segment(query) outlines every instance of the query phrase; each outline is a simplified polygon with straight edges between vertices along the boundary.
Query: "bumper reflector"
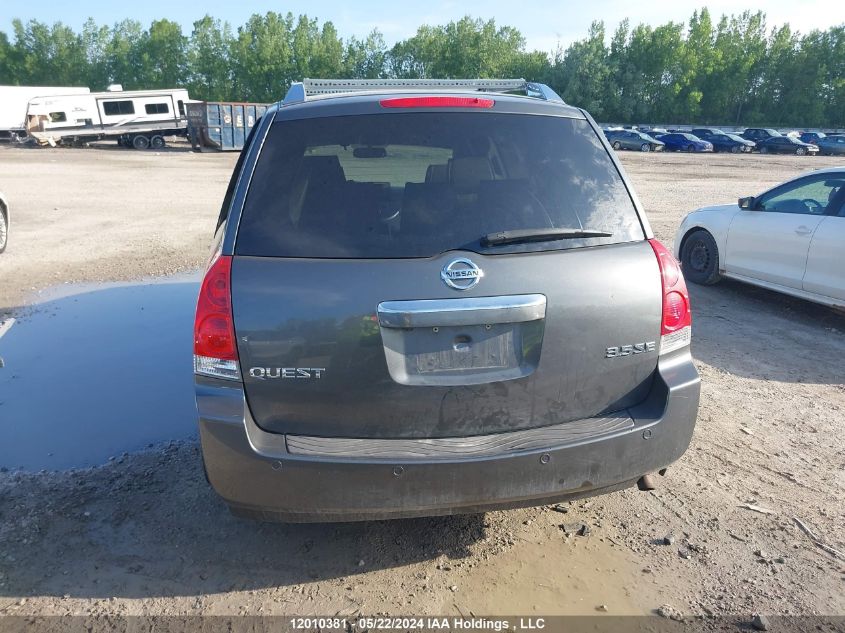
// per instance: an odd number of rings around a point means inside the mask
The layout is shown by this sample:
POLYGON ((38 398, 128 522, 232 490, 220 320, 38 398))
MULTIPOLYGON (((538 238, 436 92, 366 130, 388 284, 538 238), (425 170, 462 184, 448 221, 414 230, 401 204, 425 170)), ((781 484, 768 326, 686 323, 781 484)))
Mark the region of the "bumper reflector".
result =
POLYGON ((241 380, 241 375, 238 361, 214 358, 205 356, 194 355, 194 373, 207 376, 232 380, 241 380))
POLYGON ((671 333, 662 335, 661 338, 659 354, 662 355, 690 345, 691 341, 691 326, 686 326, 681 329, 671 333))

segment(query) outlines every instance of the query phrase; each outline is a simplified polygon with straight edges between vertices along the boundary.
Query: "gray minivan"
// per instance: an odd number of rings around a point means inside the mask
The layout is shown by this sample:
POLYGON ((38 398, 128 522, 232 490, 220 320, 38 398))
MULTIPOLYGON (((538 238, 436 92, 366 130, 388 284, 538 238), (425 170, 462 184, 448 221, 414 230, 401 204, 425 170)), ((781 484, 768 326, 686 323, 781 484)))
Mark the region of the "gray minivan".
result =
POLYGON ((676 461, 689 446, 697 413, 700 381, 690 356, 690 302, 679 266, 669 251, 656 241, 629 182, 598 127, 585 111, 565 104, 549 87, 520 80, 307 80, 293 85, 284 101, 270 108, 252 131, 226 192, 197 306, 194 357, 196 396, 204 465, 209 482, 237 515, 284 521, 345 521, 472 512, 530 505, 603 493, 629 486, 676 461))

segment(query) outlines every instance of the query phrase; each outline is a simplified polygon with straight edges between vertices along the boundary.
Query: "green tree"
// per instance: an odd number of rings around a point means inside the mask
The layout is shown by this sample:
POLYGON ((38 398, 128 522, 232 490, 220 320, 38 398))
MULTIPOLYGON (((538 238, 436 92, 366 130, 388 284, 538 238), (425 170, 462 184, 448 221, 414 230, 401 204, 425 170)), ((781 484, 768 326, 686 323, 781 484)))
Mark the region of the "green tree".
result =
POLYGON ((560 69, 555 78, 555 84, 565 101, 575 104, 588 110, 596 116, 605 117, 604 98, 607 92, 606 85, 611 76, 607 49, 605 45, 605 28, 603 22, 592 22, 587 39, 572 44, 562 55, 558 55, 556 62, 560 69))
POLYGON ((158 88, 169 88, 185 86, 187 78, 187 39, 182 33, 180 25, 170 20, 163 19, 153 21, 148 31, 142 33, 140 39, 137 44, 140 63, 138 78, 139 83, 147 89, 158 88))
POLYGON ((17 50, 10 42, 7 35, 3 32, 0 32, 0 85, 10 85, 19 81, 19 74, 16 67, 17 66, 15 58, 17 50))
POLYGON ((752 13, 747 11, 738 16, 722 17, 718 25, 715 40, 715 48, 718 55, 713 71, 704 85, 702 107, 708 118, 738 124, 742 121, 746 106, 752 101, 753 94, 759 86, 761 73, 765 64, 766 47, 765 22, 762 12, 752 13))
POLYGON ((29 21, 25 25, 19 20, 13 20, 16 53, 10 57, 15 59, 15 66, 18 77, 18 83, 36 85, 53 85, 59 80, 68 85, 85 85, 87 81, 87 61, 84 47, 80 36, 74 33, 71 28, 59 22, 51 26, 34 20, 29 21))
MULTIPOLYGON (((525 40, 518 30, 511 27, 497 27, 494 20, 485 21, 467 16, 457 22, 453 21, 444 26, 421 26, 413 37, 394 45, 389 54, 388 67, 392 75, 402 78, 455 78, 474 77, 478 78, 501 77, 519 68, 519 61, 525 59, 525 40)), ((530 60, 536 65, 536 56, 530 60)))
POLYGON ((235 30, 208 15, 194 23, 190 37, 184 36, 178 23, 157 19, 146 30, 135 20, 125 20, 108 27, 88 19, 78 34, 64 24, 14 20, 10 34, 0 32, 0 84, 86 85, 96 90, 115 82, 129 89, 187 86, 194 97, 216 100, 274 101, 282 97, 291 83, 304 77, 397 78, 519 77, 548 83, 570 103, 587 108, 600 119, 628 123, 645 122, 798 126, 845 126, 845 24, 800 35, 785 25, 767 31, 763 12, 723 16, 715 23, 706 7, 693 13, 687 24, 670 22, 653 26, 622 21, 609 39, 602 22, 594 22, 584 38, 550 55, 528 49, 519 30, 469 16, 441 25, 420 25, 413 36, 388 46, 377 30, 364 37, 341 38, 331 22, 272 12, 253 16, 235 30))
POLYGON ((800 45, 800 38, 790 30, 789 25, 773 30, 767 44, 767 58, 761 69, 756 97, 746 110, 746 120, 753 124, 776 125, 781 123, 780 119, 788 119, 790 115, 785 109, 794 79, 792 75, 797 70, 796 55, 800 45))
POLYGON ((386 77, 387 47, 381 33, 377 30, 373 30, 363 41, 353 36, 347 42, 343 57, 343 75, 350 78, 359 79, 372 79, 386 77))
POLYGON ((289 13, 286 17, 272 11, 262 16, 257 14, 250 17, 246 24, 237 28, 237 36, 233 39, 230 49, 230 57, 232 72, 232 93, 247 101, 271 102, 279 100, 283 96, 294 74, 294 65, 292 43, 293 16, 289 13))
POLYGON ((143 89, 143 75, 141 65, 143 61, 140 48, 143 33, 143 29, 140 23, 134 20, 123 20, 112 27, 108 41, 105 47, 105 54, 107 74, 110 83, 118 83, 125 89, 143 89))
POLYGON ((188 46, 187 58, 188 66, 188 88, 192 97, 205 100, 219 101, 231 99, 236 96, 232 93, 232 79, 229 56, 233 40, 230 26, 207 15, 195 22, 188 46))
POLYGON ((81 37, 87 63, 86 80, 83 84, 94 90, 104 90, 110 82, 108 58, 107 50, 110 36, 108 27, 99 25, 90 17, 84 24, 81 37))

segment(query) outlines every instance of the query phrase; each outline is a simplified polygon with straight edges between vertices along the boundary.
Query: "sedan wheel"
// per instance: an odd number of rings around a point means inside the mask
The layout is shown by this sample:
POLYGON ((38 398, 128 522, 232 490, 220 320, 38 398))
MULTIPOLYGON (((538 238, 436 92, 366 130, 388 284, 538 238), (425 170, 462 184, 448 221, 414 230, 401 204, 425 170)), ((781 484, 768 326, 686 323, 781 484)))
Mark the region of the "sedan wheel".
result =
POLYGON ((806 149, 802 147, 798 147, 795 152, 795 154, 800 156, 806 154, 806 149))
POLYGON ((649 152, 651 151, 651 147, 649 143, 643 143, 640 148, 642 152, 649 152))
POLYGON ((718 248, 714 238, 707 230, 698 229, 688 236, 684 242, 681 253, 681 265, 685 278, 696 284, 709 285, 716 283, 720 280, 718 248))
POLYGON ((0 205, 0 254, 6 249, 8 237, 8 220, 5 212, 3 209, 2 205, 0 205))
POLYGON ((764 146, 760 148, 760 153, 763 154, 767 154, 768 152, 768 147, 764 146))
POLYGON ((735 146, 737 145, 733 146, 730 148, 731 153, 739 153, 740 149, 739 146, 735 146))
POLYGON ((694 147, 693 145, 689 145, 686 147, 686 151, 688 152, 692 152, 694 151, 694 147))
POLYGON ((616 141, 612 144, 613 149, 618 150, 622 147, 621 146, 620 142, 616 141))

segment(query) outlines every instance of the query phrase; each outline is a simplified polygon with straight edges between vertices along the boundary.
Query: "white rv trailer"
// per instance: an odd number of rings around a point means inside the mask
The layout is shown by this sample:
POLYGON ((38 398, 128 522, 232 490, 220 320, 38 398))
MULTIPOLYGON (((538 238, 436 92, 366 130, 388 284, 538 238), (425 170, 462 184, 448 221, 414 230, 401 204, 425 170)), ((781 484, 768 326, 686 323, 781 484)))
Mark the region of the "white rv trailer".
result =
POLYGON ((184 135, 186 130, 185 104, 189 101, 188 90, 180 89, 160 90, 112 91, 92 93, 85 95, 57 95, 30 100, 26 120, 27 132, 41 144, 77 144, 104 139, 114 139, 123 146, 141 149, 165 147, 165 135, 184 135))
POLYGON ((31 86, 0 86, 0 140, 17 140, 26 136, 26 118, 27 106, 31 99, 38 97, 46 97, 52 95, 78 95, 91 93, 88 87, 31 86))

